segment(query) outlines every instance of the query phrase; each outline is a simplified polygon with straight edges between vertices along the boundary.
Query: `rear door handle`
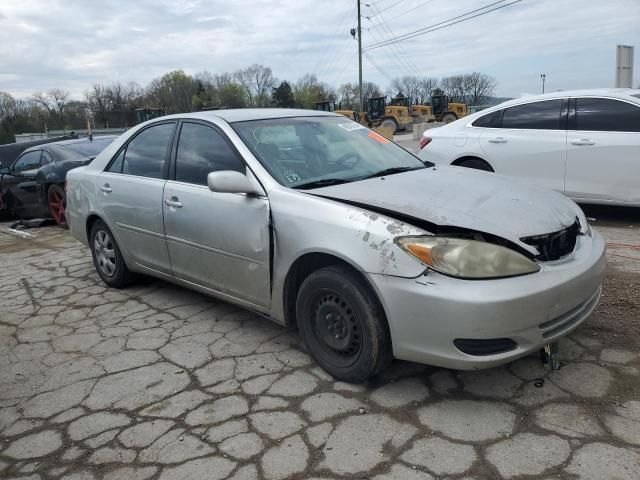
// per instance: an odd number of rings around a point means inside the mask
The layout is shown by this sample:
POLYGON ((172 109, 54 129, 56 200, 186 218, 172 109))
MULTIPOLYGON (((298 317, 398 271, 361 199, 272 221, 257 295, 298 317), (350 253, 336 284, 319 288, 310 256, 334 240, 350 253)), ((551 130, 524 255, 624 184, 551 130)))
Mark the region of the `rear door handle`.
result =
POLYGON ((112 191, 109 184, 107 183, 100 187, 99 187, 102 192, 107 193, 111 193, 112 191))
POLYGON ((586 146, 594 145, 596 143, 595 142, 589 139, 580 139, 578 140, 572 140, 569 142, 573 145, 586 146))
POLYGON ((180 208, 183 206, 182 204, 177 197, 174 196, 168 199, 165 199, 165 203, 166 205, 171 207, 180 208))
POLYGON ((507 139, 506 139, 503 137, 497 137, 487 140, 491 143, 507 143, 507 139))

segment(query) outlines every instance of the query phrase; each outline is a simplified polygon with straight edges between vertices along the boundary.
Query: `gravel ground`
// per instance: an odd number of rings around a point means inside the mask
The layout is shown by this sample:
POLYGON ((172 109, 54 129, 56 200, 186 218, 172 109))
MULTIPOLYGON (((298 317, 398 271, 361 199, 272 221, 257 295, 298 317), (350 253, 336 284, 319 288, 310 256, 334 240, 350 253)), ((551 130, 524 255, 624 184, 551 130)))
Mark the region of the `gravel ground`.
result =
POLYGON ((554 372, 545 371, 536 355, 503 367, 479 372, 460 372, 396 361, 382 376, 363 386, 335 382, 306 356, 296 335, 249 312, 163 282, 150 280, 122 291, 105 288, 94 271, 88 249, 54 226, 35 229, 25 239, 7 232, 8 224, 0 224, 0 479, 213 479, 369 479, 384 480, 550 478, 600 480, 638 480, 640 471, 640 224, 634 211, 587 211, 607 238, 611 253, 602 301, 593 316, 562 344, 563 368, 554 372))

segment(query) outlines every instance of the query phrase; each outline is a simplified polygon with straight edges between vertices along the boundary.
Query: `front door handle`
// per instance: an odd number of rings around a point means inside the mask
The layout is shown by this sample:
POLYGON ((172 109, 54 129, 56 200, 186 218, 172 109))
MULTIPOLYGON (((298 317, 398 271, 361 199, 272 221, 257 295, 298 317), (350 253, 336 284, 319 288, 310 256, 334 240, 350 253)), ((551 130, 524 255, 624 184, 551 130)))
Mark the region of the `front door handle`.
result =
POLYGON ((109 184, 107 183, 106 182, 103 186, 99 187, 102 192, 107 193, 111 193, 112 191, 109 184))
POLYGON ((500 144, 503 143, 507 143, 507 139, 503 137, 497 137, 487 140, 491 143, 496 143, 500 144))
POLYGON ((586 146, 594 145, 596 143, 595 142, 589 139, 578 139, 576 140, 572 140, 569 142, 573 145, 586 146))
POLYGON ((165 203, 166 205, 171 207, 180 208, 183 206, 182 204, 177 197, 173 196, 171 198, 165 199, 165 203))

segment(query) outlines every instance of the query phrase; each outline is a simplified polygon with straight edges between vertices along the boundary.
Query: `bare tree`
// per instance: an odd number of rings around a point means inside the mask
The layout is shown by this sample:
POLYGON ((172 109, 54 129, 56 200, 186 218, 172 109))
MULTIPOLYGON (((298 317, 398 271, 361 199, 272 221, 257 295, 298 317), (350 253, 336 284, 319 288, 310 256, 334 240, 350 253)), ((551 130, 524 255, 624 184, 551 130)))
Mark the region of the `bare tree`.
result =
POLYGON ((420 79, 418 93, 418 99, 419 103, 424 104, 429 103, 434 90, 437 88, 438 82, 437 78, 429 77, 424 77, 420 79))
POLYGON ((270 94, 277 81, 272 73, 271 69, 258 64, 255 64, 245 69, 237 71, 235 77, 245 90, 247 94, 250 106, 265 107, 269 105, 270 101, 270 94))
POLYGON ((46 93, 39 92, 35 92, 32 97, 32 100, 47 111, 51 117, 55 117, 59 120, 60 126, 64 126, 64 112, 69 100, 70 93, 63 89, 56 88, 48 90, 46 93))
POLYGON ((108 114, 111 110, 110 98, 109 97, 108 88, 100 84, 96 83, 89 90, 85 92, 84 96, 87 103, 94 116, 103 127, 108 127, 108 114))
POLYGON ((488 97, 493 95, 497 84, 496 79, 488 75, 477 72, 473 72, 473 73, 465 75, 465 87, 467 99, 470 105, 481 105, 488 97))
POLYGON ((64 123, 64 111, 68 104, 69 100, 70 92, 63 89, 56 88, 49 90, 47 94, 49 97, 56 110, 61 122, 64 123))
POLYGON ((419 96, 420 92, 420 80, 418 76, 407 75, 406 76, 394 78, 391 83, 391 90, 392 96, 404 96, 409 98, 413 104, 419 96))

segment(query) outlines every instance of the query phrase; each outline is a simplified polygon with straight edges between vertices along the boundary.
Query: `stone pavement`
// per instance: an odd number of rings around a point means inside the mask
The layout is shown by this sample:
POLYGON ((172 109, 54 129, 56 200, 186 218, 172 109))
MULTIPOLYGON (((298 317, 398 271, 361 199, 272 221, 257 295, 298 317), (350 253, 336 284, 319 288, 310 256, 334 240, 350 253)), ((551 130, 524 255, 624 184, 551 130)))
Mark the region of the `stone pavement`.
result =
POLYGON ((477 372, 458 372, 396 361, 381 377, 365 386, 336 382, 313 363, 298 343, 297 335, 240 308, 152 279, 122 291, 107 289, 96 276, 88 249, 54 226, 32 231, 34 238, 22 238, 6 233, 6 224, 0 226, 0 479, 174 479, 368 479, 385 480, 550 478, 597 480, 637 480, 640 476, 640 358, 637 345, 624 338, 606 342, 598 327, 608 314, 600 311, 564 343, 562 370, 546 372, 535 355, 501 368, 477 372))

